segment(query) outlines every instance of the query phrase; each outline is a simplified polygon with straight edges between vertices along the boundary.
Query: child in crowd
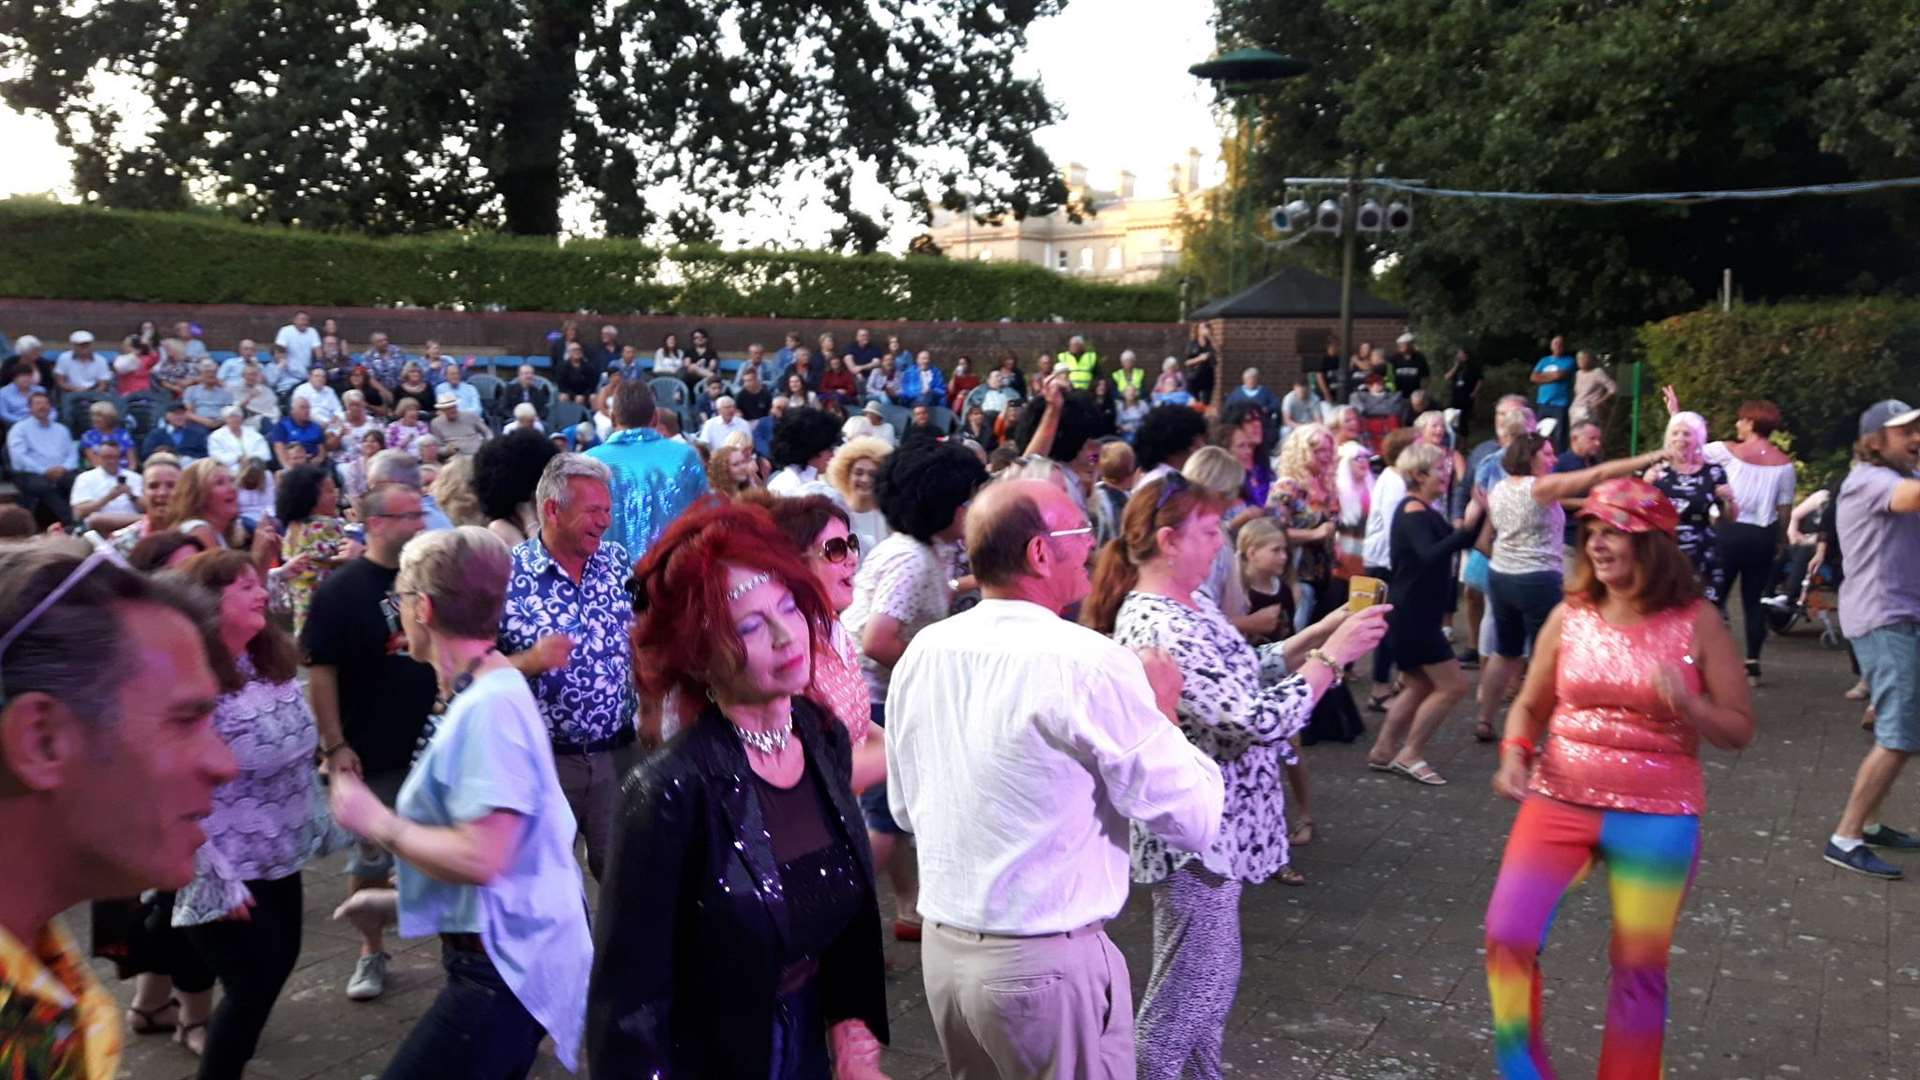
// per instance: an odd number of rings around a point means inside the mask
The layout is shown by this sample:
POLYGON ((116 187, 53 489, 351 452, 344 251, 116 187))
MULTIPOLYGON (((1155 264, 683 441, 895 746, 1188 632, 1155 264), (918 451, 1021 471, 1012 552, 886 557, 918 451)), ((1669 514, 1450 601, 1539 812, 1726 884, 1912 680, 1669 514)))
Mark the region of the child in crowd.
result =
POLYGON ((1292 632, 1296 607, 1290 549, 1285 529, 1272 517, 1257 517, 1246 522, 1239 531, 1236 542, 1239 572, 1248 600, 1249 611, 1257 613, 1269 607, 1279 606, 1279 616, 1274 633, 1257 635, 1252 640, 1257 645, 1282 640, 1292 632))

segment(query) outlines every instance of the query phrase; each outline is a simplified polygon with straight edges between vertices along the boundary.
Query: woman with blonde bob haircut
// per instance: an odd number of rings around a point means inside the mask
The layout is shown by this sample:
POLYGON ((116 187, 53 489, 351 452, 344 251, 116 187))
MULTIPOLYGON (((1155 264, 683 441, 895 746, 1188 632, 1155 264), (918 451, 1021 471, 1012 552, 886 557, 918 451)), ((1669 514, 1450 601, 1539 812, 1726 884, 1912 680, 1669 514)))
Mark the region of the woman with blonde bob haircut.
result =
MULTIPOLYGON (((575 823, 555 774, 550 739, 526 680, 496 648, 511 564, 508 547, 485 528, 467 526, 419 534, 403 548, 395 588, 410 653, 434 666, 449 704, 432 726, 391 811, 352 773, 336 772, 331 780, 334 813, 343 826, 393 852, 398 861, 398 918, 403 937, 439 934, 446 984, 383 1072, 383 1077, 525 1077, 545 1036, 552 1035, 557 1056, 570 1071, 578 1068, 592 955, 581 875, 573 854, 575 823)), ((362 890, 341 909, 348 918, 364 917, 382 890, 362 890)))
MULTIPOLYGON (((1121 535, 1102 549, 1080 622, 1131 648, 1165 650, 1184 675, 1175 714, 1185 736, 1219 764, 1227 793, 1220 836, 1205 853, 1179 852, 1136 825, 1131 844, 1133 880, 1163 886, 1153 891, 1154 961, 1136 1028, 1136 1052, 1141 1077, 1175 1079, 1190 1070, 1200 1076, 1219 1076, 1224 1028, 1242 970, 1238 906, 1242 885, 1264 881, 1287 865, 1289 849, 1280 764, 1294 756, 1288 741, 1305 726, 1319 697, 1339 681, 1342 668, 1370 651, 1385 631, 1385 605, 1351 617, 1342 611, 1277 650, 1291 674, 1273 681, 1263 676, 1263 660, 1213 604, 1194 598, 1225 544, 1220 515, 1239 487, 1237 478, 1224 492, 1207 489, 1181 474, 1167 474, 1137 488, 1121 517, 1121 535)), ((1205 473, 1208 468, 1196 453, 1187 469, 1205 473)), ((1239 462, 1215 448, 1236 471, 1239 462)))

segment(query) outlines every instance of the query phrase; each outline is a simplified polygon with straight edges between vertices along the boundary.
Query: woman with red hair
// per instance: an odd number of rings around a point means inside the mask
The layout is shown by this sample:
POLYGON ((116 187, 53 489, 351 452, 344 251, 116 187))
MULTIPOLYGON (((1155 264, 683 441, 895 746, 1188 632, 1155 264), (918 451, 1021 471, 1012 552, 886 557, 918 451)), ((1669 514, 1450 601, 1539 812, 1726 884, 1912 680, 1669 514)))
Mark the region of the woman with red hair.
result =
POLYGON ((697 718, 627 779, 614 866, 603 886, 588 1017, 588 1066, 595 1074, 762 1078, 878 1078, 879 1043, 888 1033, 874 870, 859 808, 848 782, 851 753, 846 727, 803 695, 813 679, 812 658, 826 643, 833 614, 815 577, 763 509, 732 503, 693 511, 670 527, 635 570, 635 671, 650 696, 678 688, 686 699, 708 702, 697 718))

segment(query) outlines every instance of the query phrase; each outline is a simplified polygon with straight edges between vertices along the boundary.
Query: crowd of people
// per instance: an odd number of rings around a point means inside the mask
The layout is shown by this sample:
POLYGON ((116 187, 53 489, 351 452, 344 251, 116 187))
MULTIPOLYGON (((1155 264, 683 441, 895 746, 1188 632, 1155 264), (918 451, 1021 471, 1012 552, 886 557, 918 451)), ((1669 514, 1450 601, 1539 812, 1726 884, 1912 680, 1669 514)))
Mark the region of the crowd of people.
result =
POLYGON ((1855 466, 1831 497, 1794 511, 1794 463, 1768 439, 1783 420, 1765 401, 1743 405, 1735 440, 1716 443, 1680 402, 1658 451, 1607 458, 1597 418, 1611 387, 1554 338, 1534 397, 1500 400, 1491 439, 1464 446, 1478 372, 1462 352, 1446 375, 1457 415, 1425 406, 1429 368, 1406 335, 1390 357, 1340 353, 1278 401, 1253 372, 1221 395, 1204 329, 1151 387, 1130 352, 1108 367, 1081 336, 1024 370, 1011 355, 980 376, 858 331, 850 347, 754 349, 729 382, 704 330, 642 354, 609 326, 590 344, 571 323, 553 336, 550 381, 525 370, 487 398, 451 363, 439 384, 379 334, 360 358, 297 315, 261 362, 195 367, 192 328, 127 347, 147 368, 23 350, 9 376, 32 453, 52 400, 131 373, 172 394, 158 439, 121 439, 112 414, 88 412, 95 473, 68 507, 38 488, 42 535, 0 549, 0 850, 28 873, 0 904, 0 1067, 27 1061, 29 1075, 108 1076, 125 1034, 171 1034, 211 1078, 243 1075, 300 953, 307 871, 324 854, 347 853, 336 916, 361 939, 341 992, 363 1002, 387 992, 386 934, 438 937, 446 981, 382 1075, 523 1077, 548 1039, 560 1064, 602 1076, 877 1078, 890 1032, 884 937, 921 946, 927 1006, 955 1076, 1217 1076, 1241 967, 1239 897, 1252 885, 1309 886, 1291 851, 1316 840, 1309 747, 1373 734, 1366 766, 1423 787, 1447 784, 1425 749, 1456 711, 1473 712, 1495 792, 1522 802, 1487 914, 1487 963, 1498 1065, 1508 1077, 1548 1075, 1537 955, 1558 897, 1598 858, 1621 880, 1602 1075, 1658 1075, 1669 946, 1700 841, 1700 745, 1745 746, 1782 537, 1831 539, 1793 572, 1845 572, 1840 601, 1877 737, 1825 858, 1860 873, 1899 877, 1872 849, 1920 847, 1877 814, 1919 736, 1919 410, 1884 401, 1863 414, 1855 466), (1104 933, 1135 883, 1152 889, 1152 966, 1136 1012, 1125 959, 1104 933), (134 983, 125 1015, 91 978, 54 916, 91 899, 94 950, 134 983), (255 386, 288 393, 263 447, 249 426, 255 386), (692 436, 662 394, 666 375, 707 404, 692 436), (1325 409, 1343 362, 1359 379, 1352 406, 1325 409), (1723 611, 1740 576, 1745 656, 1723 611), (569 403, 592 414, 549 434, 540 425, 569 403), (1347 679, 1370 666, 1372 694, 1356 697, 1347 679))

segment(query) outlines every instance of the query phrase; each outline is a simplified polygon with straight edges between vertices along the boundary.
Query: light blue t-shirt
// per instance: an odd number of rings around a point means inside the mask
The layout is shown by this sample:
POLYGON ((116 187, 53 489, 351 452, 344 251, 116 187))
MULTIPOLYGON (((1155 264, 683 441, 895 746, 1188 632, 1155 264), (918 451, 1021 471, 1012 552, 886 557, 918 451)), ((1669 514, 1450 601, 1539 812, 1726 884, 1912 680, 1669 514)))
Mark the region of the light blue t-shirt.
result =
POLYGON ((1553 382, 1538 384, 1536 400, 1540 405, 1567 407, 1571 404, 1573 385, 1571 374, 1575 369, 1577 360, 1572 356, 1556 356, 1549 354, 1538 361, 1534 370, 1535 374, 1552 373, 1563 376, 1553 382))
POLYGON ((520 844, 506 870, 485 887, 437 881, 402 860, 398 866, 399 930, 403 938, 448 933, 477 933, 507 987, 553 1038, 557 1056, 570 1071, 577 1069, 593 951, 580 869, 572 853, 577 824, 557 780, 548 735, 524 676, 507 666, 481 676, 454 699, 399 793, 395 809, 409 821, 443 828, 478 820, 497 810, 510 810, 524 819, 520 844))

